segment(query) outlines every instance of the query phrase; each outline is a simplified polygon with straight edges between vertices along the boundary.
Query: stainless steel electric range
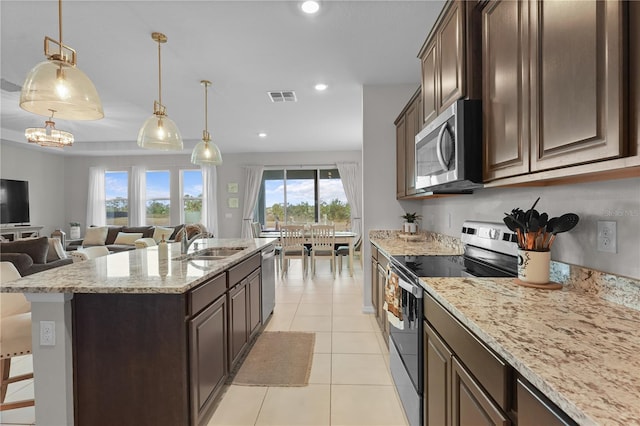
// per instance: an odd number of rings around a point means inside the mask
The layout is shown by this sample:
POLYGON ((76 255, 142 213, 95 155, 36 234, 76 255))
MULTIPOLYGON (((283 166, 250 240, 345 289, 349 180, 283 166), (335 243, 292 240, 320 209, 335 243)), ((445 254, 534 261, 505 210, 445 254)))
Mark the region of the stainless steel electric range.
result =
POLYGON ((451 256, 392 256, 390 274, 396 274, 401 294, 402 320, 393 319, 390 323, 389 349, 390 353, 390 368, 394 382, 410 425, 418 426, 423 424, 423 367, 424 363, 423 352, 423 299, 424 289, 417 278, 440 277, 517 277, 517 252, 516 235, 501 223, 466 221, 463 225, 461 239, 464 245, 464 254, 451 256))

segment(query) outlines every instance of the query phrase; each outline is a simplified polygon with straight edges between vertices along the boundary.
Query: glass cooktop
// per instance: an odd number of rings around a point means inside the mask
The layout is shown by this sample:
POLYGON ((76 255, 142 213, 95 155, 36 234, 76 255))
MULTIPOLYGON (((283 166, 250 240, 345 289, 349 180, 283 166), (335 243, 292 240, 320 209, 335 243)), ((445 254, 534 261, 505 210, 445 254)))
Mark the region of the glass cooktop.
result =
POLYGON ((406 273, 411 273, 418 277, 460 277, 465 269, 464 259, 462 255, 444 256, 426 256, 393 256, 394 263, 404 269, 406 273))

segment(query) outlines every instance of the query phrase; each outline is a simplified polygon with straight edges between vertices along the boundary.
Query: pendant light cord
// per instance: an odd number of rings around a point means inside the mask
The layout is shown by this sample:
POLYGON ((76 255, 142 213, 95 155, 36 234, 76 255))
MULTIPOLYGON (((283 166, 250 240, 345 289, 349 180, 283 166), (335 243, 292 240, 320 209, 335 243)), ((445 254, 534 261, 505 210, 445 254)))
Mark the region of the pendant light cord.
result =
POLYGON ((205 89, 205 131, 208 136, 208 84, 206 83, 204 83, 205 89))
POLYGON ((162 40, 158 39, 158 74, 159 78, 158 79, 159 100, 160 105, 162 105, 161 84, 161 41, 162 40))
POLYGON ((62 0, 59 0, 58 3, 59 26, 59 53, 61 57, 62 55, 62 47, 63 43, 62 32, 62 0))

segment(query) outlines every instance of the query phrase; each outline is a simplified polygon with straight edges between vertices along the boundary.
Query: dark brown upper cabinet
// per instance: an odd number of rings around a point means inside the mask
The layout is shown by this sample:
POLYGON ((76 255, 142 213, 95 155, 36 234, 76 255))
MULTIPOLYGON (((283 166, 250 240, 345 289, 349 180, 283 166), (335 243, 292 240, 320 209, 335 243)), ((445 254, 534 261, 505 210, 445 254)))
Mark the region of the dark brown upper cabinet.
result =
MULTIPOLYGON (((491 1, 482 11, 484 151, 484 181, 612 159, 627 155, 625 108, 627 84, 625 77, 626 4, 618 1, 491 1)), ((561 171, 554 176, 563 177, 561 171)))
POLYGON ((464 98, 477 98, 480 94, 481 75, 474 68, 479 68, 480 39, 479 10, 476 1, 469 1, 453 0, 446 5, 418 55, 421 62, 422 76, 421 80, 422 86, 422 127, 431 121, 442 111, 459 99, 464 98))

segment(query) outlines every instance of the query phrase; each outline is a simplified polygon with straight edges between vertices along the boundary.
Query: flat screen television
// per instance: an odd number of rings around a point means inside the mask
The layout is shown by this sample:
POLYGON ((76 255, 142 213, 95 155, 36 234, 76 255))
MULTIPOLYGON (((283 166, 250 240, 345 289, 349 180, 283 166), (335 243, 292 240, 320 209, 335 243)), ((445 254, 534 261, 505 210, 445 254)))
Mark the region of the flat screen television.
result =
POLYGON ((27 181, 4 179, 0 179, 0 223, 5 224, 26 224, 30 222, 29 203, 29 186, 27 181))

